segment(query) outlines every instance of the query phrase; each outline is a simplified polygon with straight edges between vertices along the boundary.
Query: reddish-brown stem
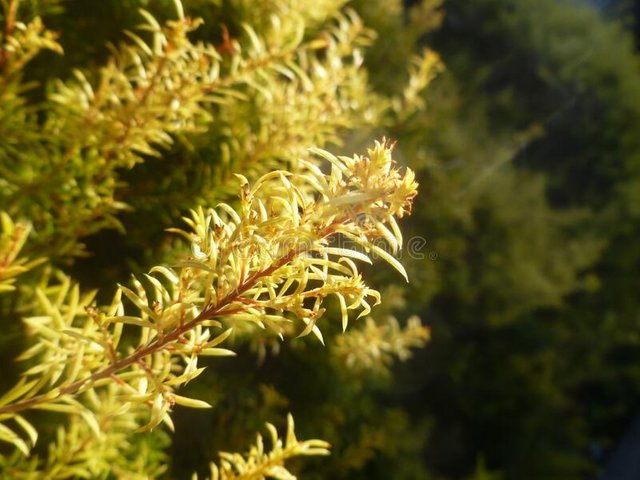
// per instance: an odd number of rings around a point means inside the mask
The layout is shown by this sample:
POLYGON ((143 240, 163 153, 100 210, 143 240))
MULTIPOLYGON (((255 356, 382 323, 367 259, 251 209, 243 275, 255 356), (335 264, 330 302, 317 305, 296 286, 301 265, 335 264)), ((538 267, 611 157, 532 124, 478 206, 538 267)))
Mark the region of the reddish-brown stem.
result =
MULTIPOLYGON (((244 311, 240 308, 227 308, 248 290, 254 287, 261 278, 269 276, 293 260, 302 251, 294 248, 271 265, 263 270, 256 272, 244 281, 235 289, 222 298, 217 304, 210 304, 203 309, 200 314, 190 321, 177 326, 174 330, 144 346, 140 346, 130 355, 114 362, 101 370, 89 376, 74 382, 60 389, 56 397, 52 398, 46 394, 40 394, 28 399, 0 407, 0 414, 15 413, 29 409, 42 403, 54 401, 66 395, 75 394, 87 385, 108 377, 113 377, 116 373, 137 363, 146 357, 167 348, 174 342, 178 341, 182 335, 194 328, 199 324, 207 320, 244 311)), ((333 234, 337 226, 346 220, 334 221, 334 222, 320 231, 319 236, 323 238, 333 234)))
POLYGON ((18 6, 20 0, 11 0, 8 6, 8 9, 6 15, 5 29, 3 43, 0 47, 0 72, 4 72, 9 58, 9 52, 7 48, 8 39, 13 35, 13 29, 14 31, 18 6))

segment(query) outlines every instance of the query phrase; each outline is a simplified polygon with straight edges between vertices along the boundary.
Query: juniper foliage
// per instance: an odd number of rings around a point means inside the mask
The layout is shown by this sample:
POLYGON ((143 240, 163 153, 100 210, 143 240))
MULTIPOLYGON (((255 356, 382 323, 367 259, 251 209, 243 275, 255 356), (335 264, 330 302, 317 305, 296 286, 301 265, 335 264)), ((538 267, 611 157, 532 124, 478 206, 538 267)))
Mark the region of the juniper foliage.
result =
MULTIPOLYGON (((2 322, 22 318, 26 337, 19 379, 0 396, 0 473, 9 478, 155 478, 167 472, 165 428, 174 429, 171 413, 175 406, 210 408, 208 402, 182 394, 179 389, 205 372, 200 359, 235 355, 230 345, 311 334, 323 343, 322 325, 333 310, 325 301, 335 297, 342 331, 348 327, 351 310, 365 317, 381 299, 378 292, 364 283, 356 263, 381 258, 406 278, 405 269, 394 256, 404 243, 397 219, 409 214, 417 186, 412 170, 397 168, 388 141, 377 142, 365 154, 339 158, 319 147, 340 145, 348 132, 360 131, 421 106, 418 97, 440 66, 432 51, 414 58, 407 87, 395 96, 383 97, 370 90, 362 52, 376 35, 341 1, 312 2, 266 1, 256 7, 245 2, 157 2, 157 14, 131 7, 125 12, 139 24, 107 47, 104 62, 92 46, 72 52, 74 35, 62 9, 73 18, 75 5, 46 0, 2 1, 0 44, 0 200, 1 211, 0 282, 2 322), (117 268, 149 272, 121 282, 109 300, 109 272, 90 283, 73 269, 81 256, 96 255, 86 240, 114 228, 125 241, 145 250, 143 256, 110 258, 117 268), (349 239, 349 247, 333 247, 334 238, 349 239), (166 229, 183 217, 187 227, 166 229), (46 28, 47 22, 64 26, 59 32, 46 28), (41 59, 49 59, 53 68, 42 68, 41 59), (201 18, 213 18, 213 30, 201 18)), ((284 442, 270 425, 272 444, 268 454, 260 437, 247 455, 221 454, 221 463, 210 467, 211 478, 292 478, 284 461, 293 456, 328 454, 328 444, 319 440, 297 441, 290 416, 284 442)), ((427 332, 413 321, 406 332, 368 326, 361 335, 398 336, 400 344, 390 349, 380 340, 386 369, 389 353, 407 355, 407 347, 423 345, 427 332)))

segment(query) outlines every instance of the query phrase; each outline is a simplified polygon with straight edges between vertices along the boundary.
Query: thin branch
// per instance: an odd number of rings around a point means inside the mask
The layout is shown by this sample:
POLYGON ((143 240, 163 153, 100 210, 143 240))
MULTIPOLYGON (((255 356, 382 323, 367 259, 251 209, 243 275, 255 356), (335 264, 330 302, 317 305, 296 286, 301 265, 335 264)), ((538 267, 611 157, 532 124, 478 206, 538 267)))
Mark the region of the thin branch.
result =
MULTIPOLYGON (((305 250, 294 248, 269 267, 255 273, 247 279, 235 289, 224 297, 216 304, 211 304, 204 308, 196 318, 179 326, 170 333, 162 337, 157 338, 146 346, 137 348, 132 354, 113 363, 109 366, 85 378, 76 381, 60 389, 56 396, 52 397, 46 393, 35 396, 29 399, 0 407, 0 415, 24 411, 42 403, 54 401, 66 395, 72 395, 81 390, 86 384, 93 383, 104 378, 111 377, 122 370, 140 361, 144 358, 157 352, 161 351, 172 343, 178 341, 181 336, 191 330, 204 321, 234 313, 238 313, 236 309, 226 309, 229 305, 236 301, 244 293, 255 286, 261 278, 269 276, 290 262, 305 250)), ((344 223, 345 219, 341 219, 324 228, 319 234, 320 238, 325 238, 331 235, 340 224, 344 223)))

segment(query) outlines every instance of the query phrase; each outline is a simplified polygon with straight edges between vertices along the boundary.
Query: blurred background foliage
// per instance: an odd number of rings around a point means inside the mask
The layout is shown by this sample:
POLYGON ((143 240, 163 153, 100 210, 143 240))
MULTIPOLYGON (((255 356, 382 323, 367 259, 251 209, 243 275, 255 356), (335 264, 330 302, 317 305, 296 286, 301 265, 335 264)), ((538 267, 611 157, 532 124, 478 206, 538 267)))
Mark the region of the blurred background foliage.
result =
MULTIPOLYGON (((332 456, 300 464, 302 478, 495 479, 595 478, 636 414, 640 398, 640 62, 633 2, 585 2, 561 0, 354 1, 347 3, 377 35, 364 58, 369 91, 343 94, 371 102, 341 110, 325 130, 291 130, 296 112, 315 108, 301 97, 289 115, 272 116, 257 97, 225 110, 203 136, 193 136, 171 147, 161 162, 150 160, 122 174, 133 210, 119 215, 128 234, 106 229, 84 239, 91 255, 65 267, 88 286, 108 288, 131 272, 147 268, 169 247, 162 229, 177 223, 180 213, 207 188, 199 169, 204 160, 255 154, 239 163, 276 161, 298 153, 298 145, 343 143, 343 151, 358 151, 381 133, 397 141, 396 157, 419 172, 420 192, 413 216, 404 222, 405 239, 423 238, 417 258, 403 257, 411 282, 386 296, 399 319, 418 314, 431 329, 431 343, 387 374, 353 372, 326 352, 337 349, 334 329, 325 348, 312 342, 287 341, 274 351, 274 344, 238 345, 239 357, 210 362, 211 374, 190 385, 187 392, 216 406, 211 411, 176 409, 176 433, 169 451, 172 476, 186 479, 194 469, 203 470, 216 451, 242 449, 266 420, 281 419, 292 410, 301 436, 326 439, 333 445, 332 456), (411 56, 426 47, 439 53, 445 68, 418 99, 422 109, 381 107, 405 86, 411 56), (187 198, 166 200, 174 190, 187 198), (262 144, 251 134, 266 131, 262 144), (296 139, 287 147, 290 132, 296 139)), ((60 32, 65 56, 43 53, 27 68, 26 79, 68 78, 74 65, 101 66, 110 54, 105 45, 118 42, 141 21, 136 9, 143 6, 160 18, 171 18, 175 10, 170 0, 69 0, 58 2, 35 2, 50 29, 60 32)), ((227 34, 235 39, 245 21, 268 38, 270 25, 263 22, 270 2, 194 0, 184 2, 189 14, 204 17, 206 24, 194 35, 220 46, 227 34)), ((338 2, 319 2, 307 19, 306 39, 312 38, 338 2)), ((16 331, 3 327, 0 342, 3 365, 16 354, 16 331)), ((391 271, 375 269, 375 285, 397 282, 391 271)), ((349 89, 348 78, 340 78, 335 88, 349 89)), ((29 93, 36 98, 44 93, 36 88, 29 93)))

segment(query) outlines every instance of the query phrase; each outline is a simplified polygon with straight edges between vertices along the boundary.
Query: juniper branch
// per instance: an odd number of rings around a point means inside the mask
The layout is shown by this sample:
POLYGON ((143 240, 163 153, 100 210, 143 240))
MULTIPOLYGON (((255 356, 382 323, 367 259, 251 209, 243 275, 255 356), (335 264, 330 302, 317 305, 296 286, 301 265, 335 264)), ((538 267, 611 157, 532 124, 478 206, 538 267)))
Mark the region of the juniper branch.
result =
MULTIPOLYGON (((364 285, 352 258, 371 262, 366 253, 350 248, 329 247, 330 236, 345 235, 370 254, 378 255, 406 276, 399 262, 374 242, 384 238, 395 252, 403 241, 395 219, 409 213, 416 190, 413 172, 395 169, 390 146, 383 142, 370 149, 367 156, 337 157, 317 149, 313 152, 331 163, 331 174, 325 174, 313 164, 308 164, 306 173, 272 172, 258 179, 252 187, 242 175, 239 210, 222 203, 215 209, 194 211, 188 222, 192 231, 177 231, 191 241, 192 255, 171 268, 159 265, 150 271, 168 282, 165 286, 157 277, 145 276, 152 288, 147 290, 134 278, 134 291, 121 285, 110 307, 103 309, 88 305, 92 296, 81 299, 78 288, 65 279, 58 290, 34 292, 46 315, 26 319, 27 325, 41 337, 21 358, 39 357, 39 363, 25 372, 23 380, 0 400, 0 421, 15 419, 25 425, 20 413, 31 408, 81 414, 97 433, 101 429, 90 410, 74 398, 82 393, 91 393, 108 384, 116 388, 123 404, 150 404, 152 413, 148 429, 163 421, 171 425, 169 412, 174 403, 195 407, 209 407, 205 402, 176 395, 173 390, 199 375, 198 356, 233 354, 228 350, 216 347, 231 334, 231 328, 212 339, 210 330, 249 321, 282 335, 281 325, 296 319, 304 324, 300 335, 315 334, 322 342, 322 335, 316 324, 324 313, 323 302, 334 294, 340 302, 343 328, 348 324, 348 310, 360 309, 360 317, 369 313, 371 299, 380 302, 379 293, 364 285), (140 332, 139 346, 118 358, 123 325, 132 325, 140 332), (121 299, 124 294, 141 313, 127 316, 121 299), (176 356, 186 364, 181 374, 174 369, 176 356)), ((0 438, 27 450, 26 444, 0 423, 0 438)))

